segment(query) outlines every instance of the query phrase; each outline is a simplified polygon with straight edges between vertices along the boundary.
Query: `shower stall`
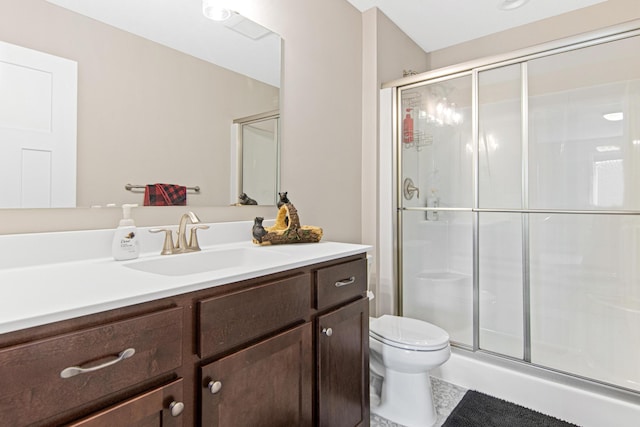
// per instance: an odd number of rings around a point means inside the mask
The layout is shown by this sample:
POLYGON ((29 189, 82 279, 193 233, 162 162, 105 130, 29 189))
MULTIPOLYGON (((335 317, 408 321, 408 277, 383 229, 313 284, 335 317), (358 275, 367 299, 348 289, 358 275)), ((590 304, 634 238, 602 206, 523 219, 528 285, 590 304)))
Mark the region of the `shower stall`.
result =
POLYGON ((640 54, 640 29, 628 26, 622 29, 575 38, 495 58, 436 71, 393 83, 394 133, 397 179, 398 311, 405 316, 426 320, 448 331, 455 346, 565 374, 627 392, 640 393, 640 54))

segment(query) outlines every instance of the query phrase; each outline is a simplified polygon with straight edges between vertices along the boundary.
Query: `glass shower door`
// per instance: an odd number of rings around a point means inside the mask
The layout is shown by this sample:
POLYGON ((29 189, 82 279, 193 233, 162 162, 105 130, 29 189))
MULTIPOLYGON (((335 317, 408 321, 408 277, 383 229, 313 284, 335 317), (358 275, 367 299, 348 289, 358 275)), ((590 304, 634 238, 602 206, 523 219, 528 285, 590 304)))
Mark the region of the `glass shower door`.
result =
POLYGON ((575 45, 477 68, 468 73, 447 76, 398 88, 398 219, 401 314, 432 323, 448 331, 455 344, 628 390, 640 391, 640 215, 640 55, 640 35, 623 35, 619 39, 575 45))
POLYGON ((401 270, 403 289, 401 302, 403 315, 427 321, 447 330, 453 342, 469 346, 473 345, 473 248, 472 243, 473 161, 471 101, 471 74, 405 89, 401 93, 402 118, 400 117, 399 153, 401 168, 401 178, 399 222, 402 230, 402 255, 401 270))
POLYGON ((640 37, 632 37, 529 61, 529 192, 531 209, 547 211, 530 215, 531 361, 540 365, 634 390, 640 390, 640 271, 637 266, 640 258, 640 203, 639 179, 640 163, 640 57, 640 37))
POLYGON ((526 285, 524 271, 526 253, 522 238, 528 223, 528 214, 518 212, 526 207, 526 194, 523 190, 523 147, 522 84, 524 68, 521 63, 478 72, 478 194, 478 266, 479 306, 478 345, 480 349, 520 359, 526 358, 525 339, 525 293, 526 285))

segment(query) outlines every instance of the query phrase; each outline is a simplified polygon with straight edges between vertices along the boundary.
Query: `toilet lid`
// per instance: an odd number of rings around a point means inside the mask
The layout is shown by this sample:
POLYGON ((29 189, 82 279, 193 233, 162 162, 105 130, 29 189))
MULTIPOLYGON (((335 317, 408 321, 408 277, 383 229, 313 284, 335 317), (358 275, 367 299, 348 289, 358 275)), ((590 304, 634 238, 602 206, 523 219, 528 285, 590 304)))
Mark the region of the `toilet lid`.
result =
POLYGON ((447 332, 440 328, 427 322, 416 319, 389 315, 384 315, 379 318, 370 320, 370 334, 376 339, 393 346, 413 350, 431 351, 445 348, 449 343, 449 336, 447 332))

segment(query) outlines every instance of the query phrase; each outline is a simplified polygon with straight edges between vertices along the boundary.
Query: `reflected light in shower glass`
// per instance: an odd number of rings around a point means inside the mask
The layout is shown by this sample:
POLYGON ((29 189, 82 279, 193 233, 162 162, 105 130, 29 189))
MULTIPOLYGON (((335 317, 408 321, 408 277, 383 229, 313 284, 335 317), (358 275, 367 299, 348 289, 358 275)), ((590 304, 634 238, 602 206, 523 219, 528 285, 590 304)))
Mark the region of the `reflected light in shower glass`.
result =
POLYGON ((619 151, 622 149, 618 146, 608 145, 610 146, 597 146, 596 149, 599 152, 608 152, 619 151))
POLYGON ((610 160, 595 161, 593 164, 593 202, 595 206, 604 207, 609 207, 622 206, 624 195, 624 180, 623 159, 612 159, 610 160))
MULTIPOLYGON (((492 134, 489 134, 480 136, 479 141, 479 152, 494 152, 500 147, 494 135, 492 134)), ((473 148, 471 143, 467 143, 465 146, 466 151, 469 155, 473 153, 473 148)))
POLYGON ((622 112, 614 112, 612 113, 608 113, 603 115, 603 118, 609 121, 619 121, 623 120, 624 117, 622 112))

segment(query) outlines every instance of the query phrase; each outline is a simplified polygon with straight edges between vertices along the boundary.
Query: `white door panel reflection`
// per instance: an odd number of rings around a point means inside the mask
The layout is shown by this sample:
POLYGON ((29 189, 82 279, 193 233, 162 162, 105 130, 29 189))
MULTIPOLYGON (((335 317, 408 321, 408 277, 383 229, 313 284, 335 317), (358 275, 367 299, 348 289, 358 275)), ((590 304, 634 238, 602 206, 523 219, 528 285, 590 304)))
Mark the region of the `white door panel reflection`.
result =
POLYGON ((3 185, 0 208, 28 208, 75 207, 76 201, 77 63, 69 60, 0 41, 0 175, 3 185))

